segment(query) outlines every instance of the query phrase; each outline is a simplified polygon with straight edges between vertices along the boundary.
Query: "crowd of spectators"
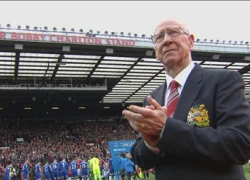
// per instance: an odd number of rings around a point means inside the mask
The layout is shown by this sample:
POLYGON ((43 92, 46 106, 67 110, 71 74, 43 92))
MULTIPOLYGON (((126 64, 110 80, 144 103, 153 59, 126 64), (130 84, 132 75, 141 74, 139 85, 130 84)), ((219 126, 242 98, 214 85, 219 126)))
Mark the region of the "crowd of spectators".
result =
POLYGON ((122 140, 135 139, 135 134, 129 125, 127 121, 80 121, 82 122, 52 120, 48 121, 42 120, 44 121, 16 121, 13 123, 5 124, 3 122, 0 126, 0 147, 5 147, 5 149, 0 150, 0 160, 1 164, 0 166, 5 167, 9 161, 10 161, 18 165, 28 159, 32 162, 36 162, 40 159, 44 159, 48 158, 61 160, 62 158, 71 159, 75 157, 84 158, 88 158, 92 153, 99 154, 105 158, 110 153, 109 150, 108 141, 115 140, 122 140), (24 142, 18 142, 16 138, 23 138, 24 142))

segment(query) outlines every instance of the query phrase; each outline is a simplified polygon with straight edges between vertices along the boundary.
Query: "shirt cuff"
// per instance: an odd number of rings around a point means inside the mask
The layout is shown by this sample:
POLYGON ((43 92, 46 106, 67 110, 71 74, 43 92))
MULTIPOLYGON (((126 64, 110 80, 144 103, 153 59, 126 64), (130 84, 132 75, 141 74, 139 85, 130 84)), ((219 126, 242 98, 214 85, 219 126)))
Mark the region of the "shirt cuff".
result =
POLYGON ((164 130, 165 130, 165 124, 159 136, 161 140, 164 130))

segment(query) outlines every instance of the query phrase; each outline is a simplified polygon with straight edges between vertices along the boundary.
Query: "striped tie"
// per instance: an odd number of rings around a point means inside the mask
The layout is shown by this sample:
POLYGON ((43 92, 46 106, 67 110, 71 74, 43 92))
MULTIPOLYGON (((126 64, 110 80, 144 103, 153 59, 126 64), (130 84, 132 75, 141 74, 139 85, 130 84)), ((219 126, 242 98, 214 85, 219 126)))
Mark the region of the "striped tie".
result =
POLYGON ((170 92, 168 97, 167 106, 167 116, 169 117, 173 117, 174 112, 179 99, 178 86, 179 86, 178 82, 177 82, 174 80, 173 80, 170 85, 170 92))

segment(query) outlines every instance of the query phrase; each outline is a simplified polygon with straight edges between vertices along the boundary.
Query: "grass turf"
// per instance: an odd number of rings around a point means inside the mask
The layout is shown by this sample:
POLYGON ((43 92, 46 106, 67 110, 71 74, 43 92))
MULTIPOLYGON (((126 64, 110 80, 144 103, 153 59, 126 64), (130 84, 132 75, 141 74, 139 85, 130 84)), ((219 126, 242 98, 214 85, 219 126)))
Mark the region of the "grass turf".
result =
MULTIPOLYGON (((250 166, 247 164, 243 166, 245 174, 247 180, 250 180, 250 166)), ((152 180, 155 180, 155 176, 151 173, 150 174, 150 178, 148 179, 152 180)))
POLYGON ((250 180, 250 166, 247 164, 243 166, 245 174, 247 180, 250 180))

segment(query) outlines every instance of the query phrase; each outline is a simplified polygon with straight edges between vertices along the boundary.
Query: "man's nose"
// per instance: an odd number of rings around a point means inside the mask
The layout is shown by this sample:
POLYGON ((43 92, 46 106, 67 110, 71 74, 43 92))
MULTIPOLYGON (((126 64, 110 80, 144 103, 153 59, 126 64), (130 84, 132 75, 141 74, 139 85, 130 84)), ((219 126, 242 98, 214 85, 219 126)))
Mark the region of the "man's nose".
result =
POLYGON ((166 31, 164 34, 163 43, 167 43, 167 44, 171 43, 173 39, 171 38, 173 37, 169 36, 169 35, 166 31))

